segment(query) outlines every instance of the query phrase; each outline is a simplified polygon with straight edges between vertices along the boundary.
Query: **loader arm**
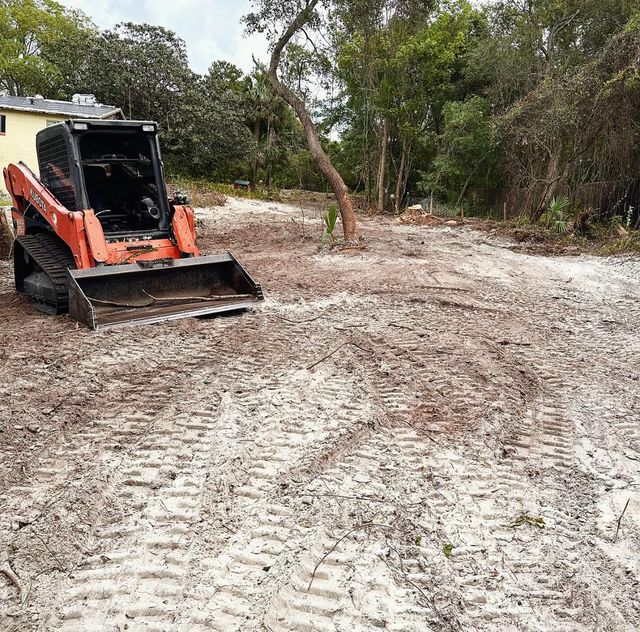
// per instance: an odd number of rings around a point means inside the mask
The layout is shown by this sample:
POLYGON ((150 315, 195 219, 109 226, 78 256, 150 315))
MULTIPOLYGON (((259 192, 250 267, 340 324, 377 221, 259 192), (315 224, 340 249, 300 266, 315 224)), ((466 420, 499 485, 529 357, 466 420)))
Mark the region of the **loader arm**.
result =
POLYGON ((92 267, 92 262, 86 239, 83 233, 85 229, 85 220, 84 213, 67 210, 50 192, 25 163, 11 164, 3 170, 6 187, 12 198, 13 206, 11 211, 16 231, 16 237, 27 235, 27 223, 30 219, 35 226, 41 225, 41 229, 48 229, 56 234, 66 245, 71 251, 77 268, 85 268, 92 267))

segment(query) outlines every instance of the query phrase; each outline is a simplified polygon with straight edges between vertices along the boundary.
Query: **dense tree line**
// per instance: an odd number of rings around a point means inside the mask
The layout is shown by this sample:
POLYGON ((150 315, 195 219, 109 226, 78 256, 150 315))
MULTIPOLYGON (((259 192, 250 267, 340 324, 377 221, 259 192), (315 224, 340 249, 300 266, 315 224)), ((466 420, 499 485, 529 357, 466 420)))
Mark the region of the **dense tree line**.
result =
MULTIPOLYGON (((475 188, 518 187, 537 191, 536 207, 541 212, 563 186, 606 181, 634 181, 640 160, 640 13, 637 0, 503 0, 479 6, 465 0, 324 0, 312 3, 313 14, 282 50, 278 75, 312 114, 325 152, 351 189, 362 193, 368 205, 397 210, 408 195, 433 195, 456 204, 475 188)), ((128 117, 157 120, 161 124, 166 162, 172 171, 220 180, 242 177, 271 186, 322 189, 327 185, 307 146, 301 124, 268 81, 268 68, 259 66, 248 75, 226 61, 213 61, 205 76, 189 69, 185 43, 168 29, 150 25, 123 24, 101 32, 82 14, 49 0, 0 0, 0 89, 10 94, 68 98, 75 92, 94 93, 100 101, 122 107, 128 117)), ((270 4, 263 0, 247 22, 250 29, 280 35, 278 19, 302 6, 298 0, 270 4)))
POLYGON ((540 191, 535 207, 539 213, 563 185, 608 180, 632 180, 638 177, 640 106, 640 24, 638 3, 633 0, 502 0, 477 9, 464 0, 412 4, 410 0, 377 1, 357 0, 340 4, 339 27, 335 29, 336 68, 344 88, 343 146, 351 152, 351 164, 359 165, 350 184, 363 188, 368 199, 382 207, 394 200, 398 205, 405 191, 429 193, 458 203, 470 188, 522 187, 540 191))

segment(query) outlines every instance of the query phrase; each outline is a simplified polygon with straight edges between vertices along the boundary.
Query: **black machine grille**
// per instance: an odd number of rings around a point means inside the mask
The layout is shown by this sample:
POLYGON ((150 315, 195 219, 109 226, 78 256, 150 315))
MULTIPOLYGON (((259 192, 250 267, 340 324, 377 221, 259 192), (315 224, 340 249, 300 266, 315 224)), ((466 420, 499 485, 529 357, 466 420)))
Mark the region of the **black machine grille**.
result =
POLYGON ((63 205, 69 210, 78 211, 75 189, 71 175, 69 156, 64 136, 60 134, 40 141, 38 148, 40 173, 43 181, 46 186, 59 201, 63 205))

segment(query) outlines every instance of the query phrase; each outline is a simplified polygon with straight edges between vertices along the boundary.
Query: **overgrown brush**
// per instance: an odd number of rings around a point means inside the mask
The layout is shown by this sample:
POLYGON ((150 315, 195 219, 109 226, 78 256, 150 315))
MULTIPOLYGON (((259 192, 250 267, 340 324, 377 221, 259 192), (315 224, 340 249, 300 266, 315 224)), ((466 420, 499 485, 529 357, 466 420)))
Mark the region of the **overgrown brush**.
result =
POLYGON ((255 189, 257 190, 235 188, 232 184, 211 182, 205 179, 194 179, 183 177, 170 177, 168 180, 169 187, 173 190, 181 190, 187 192, 190 198, 192 205, 196 207, 221 206, 225 204, 228 197, 232 197, 263 200, 273 200, 278 198, 275 192, 271 190, 255 189))
POLYGON ((606 243, 601 247, 600 252, 605 255, 628 254, 640 254, 640 231, 636 230, 624 237, 612 240, 606 243))

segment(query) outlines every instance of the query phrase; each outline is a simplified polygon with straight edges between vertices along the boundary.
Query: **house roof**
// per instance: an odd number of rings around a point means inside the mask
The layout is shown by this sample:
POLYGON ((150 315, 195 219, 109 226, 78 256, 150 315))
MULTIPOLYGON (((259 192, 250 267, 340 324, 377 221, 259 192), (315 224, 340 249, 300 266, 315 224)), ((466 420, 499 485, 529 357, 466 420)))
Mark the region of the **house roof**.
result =
POLYGON ((5 109, 35 112, 39 113, 91 119, 102 119, 111 116, 123 117, 121 109, 114 106, 98 104, 83 104, 63 101, 51 100, 35 97, 19 97, 4 95, 0 95, 0 110, 5 109))

